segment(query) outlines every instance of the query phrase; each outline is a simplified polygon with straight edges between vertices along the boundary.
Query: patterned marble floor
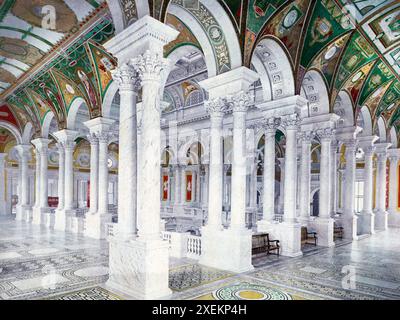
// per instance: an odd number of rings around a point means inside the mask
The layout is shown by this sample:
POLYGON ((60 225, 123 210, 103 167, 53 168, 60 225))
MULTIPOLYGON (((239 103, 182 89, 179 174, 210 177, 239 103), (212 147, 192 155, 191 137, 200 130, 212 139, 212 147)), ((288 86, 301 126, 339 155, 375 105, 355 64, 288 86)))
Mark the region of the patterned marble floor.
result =
MULTIPOLYGON (((353 243, 339 242, 335 248, 324 248, 309 246, 305 248, 303 257, 293 258, 270 256, 258 256, 253 259, 254 270, 243 274, 236 274, 199 265, 194 260, 184 259, 170 259, 170 287, 173 291, 173 295, 165 299, 176 299, 229 300, 233 299, 256 300, 351 299, 400 299, 400 229, 391 229, 353 243)), ((68 233, 51 231, 46 228, 15 221, 4 217, 0 217, 0 299, 116 300, 129 298, 109 291, 104 285, 108 277, 108 241, 99 241, 68 233)))

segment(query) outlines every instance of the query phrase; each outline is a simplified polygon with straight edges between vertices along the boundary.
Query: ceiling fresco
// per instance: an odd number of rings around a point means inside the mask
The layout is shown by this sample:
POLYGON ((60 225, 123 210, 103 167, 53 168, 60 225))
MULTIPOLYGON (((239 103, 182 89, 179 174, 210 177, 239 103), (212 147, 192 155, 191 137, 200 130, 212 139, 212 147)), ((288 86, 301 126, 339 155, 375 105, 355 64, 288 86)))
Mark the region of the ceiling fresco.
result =
MULTIPOLYGON (((232 70, 231 55, 228 49, 228 40, 236 36, 242 49, 243 66, 252 67, 252 58, 256 45, 266 37, 276 39, 287 54, 293 68, 297 95, 300 91, 306 71, 318 70, 322 75, 328 90, 331 111, 340 91, 347 91, 351 97, 355 113, 363 106, 367 106, 373 117, 373 124, 381 115, 389 126, 395 126, 400 132, 400 0, 390 0, 215 0, 231 20, 236 34, 225 34, 216 11, 210 10, 209 1, 185 0, 149 0, 148 10, 152 16, 180 31, 179 37, 165 48, 165 55, 184 45, 191 45, 201 53, 202 49, 198 40, 184 19, 168 12, 171 4, 184 11, 201 27, 213 51, 218 74, 232 70)), ((99 116, 104 95, 112 79, 109 71, 117 62, 102 49, 101 44, 114 35, 114 26, 108 5, 117 2, 121 11, 122 24, 126 26, 136 21, 141 10, 137 7, 139 2, 132 0, 84 0, 80 1, 66 0, 31 1, 29 6, 20 5, 26 1, 0 1, 0 95, 10 107, 16 122, 22 127, 29 120, 38 130, 49 111, 55 115, 60 128, 65 127, 67 115, 71 104, 79 97, 85 101, 91 117, 99 116), (41 25, 43 3, 52 4, 60 16, 60 22, 54 30, 43 29, 41 25), (56 53, 60 45, 65 52, 61 55, 56 53), (88 19, 95 22, 85 29, 88 19), (71 45, 64 39, 77 40, 71 45)), ((171 110, 185 105, 186 93, 196 86, 196 79, 186 79, 167 87, 165 97, 171 104, 171 110)))

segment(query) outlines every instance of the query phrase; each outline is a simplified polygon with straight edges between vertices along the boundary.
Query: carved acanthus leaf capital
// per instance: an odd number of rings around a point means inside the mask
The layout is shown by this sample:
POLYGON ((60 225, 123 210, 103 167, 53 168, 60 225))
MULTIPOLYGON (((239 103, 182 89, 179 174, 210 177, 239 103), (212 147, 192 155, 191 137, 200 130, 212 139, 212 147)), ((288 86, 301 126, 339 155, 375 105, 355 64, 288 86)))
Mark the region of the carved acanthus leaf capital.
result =
POLYGON ((227 105, 225 100, 219 97, 214 99, 206 100, 204 103, 206 110, 210 115, 211 117, 216 116, 217 116, 221 117, 228 109, 228 105, 227 105))
POLYGON ((133 67, 137 72, 139 76, 142 81, 161 81, 161 73, 164 69, 168 69, 170 65, 169 60, 165 58, 163 58, 160 54, 147 50, 144 54, 140 55, 135 58, 131 59, 129 65, 133 67))
POLYGON ((254 96, 250 93, 242 91, 241 91, 237 93, 236 94, 227 96, 226 100, 229 106, 232 108, 233 112, 243 112, 247 111, 247 110, 254 100, 254 96))
POLYGON ((300 124, 300 118, 298 114, 297 113, 293 113, 295 114, 287 115, 282 117, 282 125, 287 129, 298 129, 298 128, 300 124))
POLYGON ((281 125, 281 119, 276 117, 270 117, 268 118, 264 118, 264 120, 262 124, 264 130, 267 132, 275 133, 276 129, 281 125))
POLYGON ((127 64, 125 64, 113 70, 112 73, 113 80, 118 84, 120 90, 130 90, 136 92, 137 92, 140 87, 140 81, 139 76, 136 70, 131 66, 127 64))
POLYGON ((323 128, 325 129, 320 129, 316 130, 316 133, 320 140, 327 140, 331 141, 334 138, 335 134, 335 130, 331 128, 323 128))
POLYGON ((299 132, 298 137, 301 142, 306 143, 311 143, 313 139, 315 136, 315 132, 313 131, 301 131, 303 132, 299 132))

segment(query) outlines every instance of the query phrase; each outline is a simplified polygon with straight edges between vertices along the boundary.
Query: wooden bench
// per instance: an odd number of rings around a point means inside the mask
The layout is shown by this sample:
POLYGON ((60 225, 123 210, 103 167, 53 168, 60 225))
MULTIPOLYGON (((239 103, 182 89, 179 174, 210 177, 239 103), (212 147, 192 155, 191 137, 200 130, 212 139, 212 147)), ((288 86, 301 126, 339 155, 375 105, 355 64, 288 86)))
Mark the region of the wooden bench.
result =
POLYGON ((335 223, 334 226, 334 237, 335 239, 340 238, 338 239, 343 239, 343 227, 340 226, 335 223))
POLYGON ((280 249, 279 240, 271 240, 268 233, 260 233, 258 234, 254 234, 252 237, 252 254, 265 253, 270 254, 274 252, 279 256, 280 252, 280 249))
POLYGON ((302 227, 301 230, 301 243, 302 245, 307 244, 312 244, 316 246, 317 244, 317 233, 315 232, 308 232, 307 227, 302 227))

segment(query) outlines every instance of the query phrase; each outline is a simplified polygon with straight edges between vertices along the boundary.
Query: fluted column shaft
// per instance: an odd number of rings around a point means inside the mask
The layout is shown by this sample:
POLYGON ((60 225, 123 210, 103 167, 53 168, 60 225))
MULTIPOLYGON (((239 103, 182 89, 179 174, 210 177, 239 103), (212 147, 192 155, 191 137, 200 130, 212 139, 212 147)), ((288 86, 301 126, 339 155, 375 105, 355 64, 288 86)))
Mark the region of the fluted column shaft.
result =
POLYGON ((284 205, 284 201, 285 195, 284 196, 285 177, 285 158, 278 158, 280 169, 280 189, 278 203, 278 211, 283 214, 284 205))
POLYGON ((310 217, 310 199, 311 177, 311 141, 313 136, 313 132, 303 132, 301 135, 301 152, 300 175, 300 201, 299 205, 300 217, 303 221, 307 221, 310 217))

